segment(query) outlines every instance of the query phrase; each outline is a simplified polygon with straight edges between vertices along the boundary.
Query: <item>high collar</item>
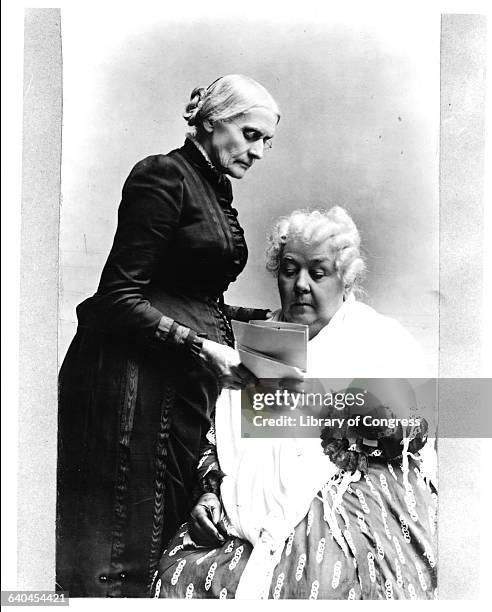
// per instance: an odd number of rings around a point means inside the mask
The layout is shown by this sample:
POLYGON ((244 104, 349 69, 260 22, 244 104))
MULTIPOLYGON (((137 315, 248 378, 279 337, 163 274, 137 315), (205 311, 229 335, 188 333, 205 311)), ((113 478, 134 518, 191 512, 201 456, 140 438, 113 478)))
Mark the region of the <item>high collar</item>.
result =
POLYGON ((223 174, 218 171, 212 163, 200 145, 192 139, 187 137, 181 150, 192 164, 202 172, 211 183, 218 186, 228 192, 232 193, 232 188, 230 180, 223 174))
POLYGON ((208 163, 212 168, 216 169, 210 158, 206 150, 196 138, 189 136, 188 135, 188 139, 192 142, 202 155, 208 163))

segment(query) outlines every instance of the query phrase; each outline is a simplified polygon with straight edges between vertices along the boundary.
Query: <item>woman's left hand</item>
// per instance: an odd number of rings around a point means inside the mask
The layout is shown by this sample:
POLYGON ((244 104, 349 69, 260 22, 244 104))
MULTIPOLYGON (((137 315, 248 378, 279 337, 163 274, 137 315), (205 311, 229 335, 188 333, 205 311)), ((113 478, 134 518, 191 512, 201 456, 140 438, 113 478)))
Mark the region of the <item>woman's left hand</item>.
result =
POLYGON ((200 499, 191 512, 189 524, 189 533, 195 543, 201 545, 206 545, 215 546, 218 544, 222 545, 225 541, 225 536, 227 536, 220 522, 221 512, 222 508, 220 500, 215 493, 206 493, 200 497, 200 499))

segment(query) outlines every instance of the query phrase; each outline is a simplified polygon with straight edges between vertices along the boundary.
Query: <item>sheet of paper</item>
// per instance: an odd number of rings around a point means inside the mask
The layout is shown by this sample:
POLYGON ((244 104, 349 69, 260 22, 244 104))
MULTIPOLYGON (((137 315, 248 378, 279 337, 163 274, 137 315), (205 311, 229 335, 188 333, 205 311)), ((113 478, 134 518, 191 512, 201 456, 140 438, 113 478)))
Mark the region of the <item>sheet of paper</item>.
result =
POLYGON ((241 361, 251 372, 260 379, 283 379, 287 378, 297 380, 303 380, 305 377, 305 372, 297 367, 286 364, 280 361, 274 360, 264 356, 254 351, 244 348, 238 347, 238 351, 240 355, 241 361))
POLYGON ((301 331, 307 333, 308 327, 305 325, 297 323, 285 322, 281 321, 263 320, 250 320, 248 324, 257 325, 263 327, 278 329, 296 330, 301 331))
POLYGON ((306 370, 307 354, 307 340, 308 334, 306 326, 272 322, 268 325, 261 325, 232 321, 233 329, 238 347, 249 349, 270 358, 298 368, 302 370, 306 370))

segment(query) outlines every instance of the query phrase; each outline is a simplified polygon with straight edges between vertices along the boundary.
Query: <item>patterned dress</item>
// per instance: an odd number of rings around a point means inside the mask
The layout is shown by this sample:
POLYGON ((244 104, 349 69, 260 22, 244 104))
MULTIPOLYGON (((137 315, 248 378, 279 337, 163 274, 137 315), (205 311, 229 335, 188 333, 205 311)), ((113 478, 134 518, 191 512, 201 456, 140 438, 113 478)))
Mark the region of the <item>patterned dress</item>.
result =
POLYGON ((437 595, 436 546, 437 495, 432 483, 431 466, 423 457, 431 448, 427 436, 434 431, 425 418, 417 426, 401 425, 376 429, 348 426, 349 418, 361 414, 384 419, 405 413, 399 402, 406 397, 412 409, 421 409, 406 378, 426 376, 420 373, 421 355, 415 342, 399 323, 352 299, 347 299, 330 321, 308 344, 307 377, 322 379, 328 375, 351 379, 356 388, 370 389, 368 378, 377 379, 372 399, 361 407, 334 408, 337 416, 343 417, 344 427, 333 426, 321 428, 320 458, 330 460, 324 485, 324 470, 304 499, 303 487, 315 473, 316 453, 308 456, 307 449, 283 447, 285 454, 274 453, 280 448, 272 443, 270 453, 255 455, 255 447, 239 444, 239 430, 234 402, 216 408, 217 443, 224 449, 234 449, 240 458, 237 464, 222 451, 220 466, 210 430, 198 467, 201 489, 219 495, 223 468, 228 479, 237 478, 237 487, 223 487, 225 509, 229 508, 231 523, 258 543, 254 549, 248 541, 235 537, 212 549, 198 548, 192 543, 185 523, 166 548, 153 579, 151 595, 163 598, 235 598, 268 596, 274 599, 434 599, 437 595), (276 548, 275 525, 283 536, 297 522, 281 550, 276 548), (260 483, 248 499, 247 489, 239 484, 260 483), (302 506, 302 511, 296 515, 291 509, 302 506), (310 502, 309 496, 319 487, 319 491, 310 502), (279 560, 272 573, 272 566, 278 555, 279 560), (241 473, 244 465, 251 473, 241 473), (265 465, 269 455, 273 464, 265 465), (246 566, 252 554, 252 566, 246 566), (234 505, 238 516, 233 520, 234 505), (254 529, 260 529, 257 540, 254 529))
MULTIPOLYGON (((269 599, 433 599, 437 597, 436 542, 437 496, 435 489, 422 475, 415 459, 410 456, 408 470, 402 470, 402 460, 387 461, 372 457, 368 460, 368 471, 359 480, 348 485, 334 513, 335 519, 327 520, 327 509, 331 508, 343 475, 342 471, 328 483, 313 500, 308 513, 288 537, 280 560, 275 569, 269 592, 269 599)), ((163 598, 234 598, 238 583, 252 550, 252 544, 238 538, 231 538, 222 545, 212 549, 196 548, 188 539, 186 522, 166 548, 153 580, 152 596, 163 598)))

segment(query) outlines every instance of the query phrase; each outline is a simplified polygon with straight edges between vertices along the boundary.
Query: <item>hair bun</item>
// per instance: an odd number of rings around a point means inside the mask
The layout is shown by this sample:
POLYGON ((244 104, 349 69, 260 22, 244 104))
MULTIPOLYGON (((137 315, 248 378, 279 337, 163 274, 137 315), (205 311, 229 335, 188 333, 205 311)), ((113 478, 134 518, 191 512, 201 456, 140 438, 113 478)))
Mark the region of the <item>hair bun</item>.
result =
POLYGON ((193 89, 190 96, 190 100, 186 106, 185 111, 183 114, 184 119, 187 121, 188 125, 193 126, 196 122, 196 116, 200 109, 203 104, 206 93, 206 89, 202 87, 198 87, 193 89))

